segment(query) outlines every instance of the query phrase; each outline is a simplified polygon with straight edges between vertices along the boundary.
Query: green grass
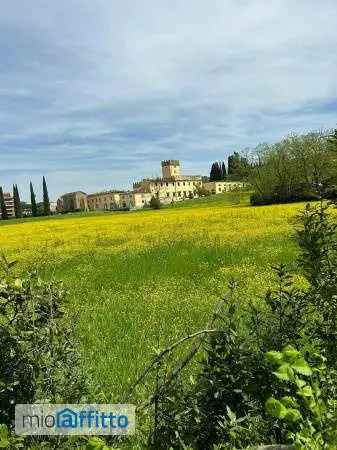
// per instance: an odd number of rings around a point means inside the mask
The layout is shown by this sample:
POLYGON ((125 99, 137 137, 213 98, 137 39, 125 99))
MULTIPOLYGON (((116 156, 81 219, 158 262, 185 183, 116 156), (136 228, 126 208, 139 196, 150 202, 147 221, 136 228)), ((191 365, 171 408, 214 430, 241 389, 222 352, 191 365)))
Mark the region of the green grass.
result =
POLYGON ((189 333, 198 330, 207 320, 216 302, 227 290, 228 281, 233 277, 239 282, 237 297, 240 301, 261 296, 267 287, 272 285, 271 266, 279 262, 292 263, 298 251, 292 238, 291 220, 302 206, 301 204, 281 205, 254 208, 249 206, 247 195, 232 193, 190 200, 156 211, 148 210, 126 213, 75 214, 46 218, 27 219, 4 224, 0 229, 0 245, 10 257, 19 259, 21 268, 39 267, 44 277, 54 277, 63 280, 69 292, 69 310, 79 315, 76 327, 88 376, 92 381, 92 393, 104 392, 107 397, 117 398, 130 382, 134 381, 149 361, 156 347, 162 348, 189 333))

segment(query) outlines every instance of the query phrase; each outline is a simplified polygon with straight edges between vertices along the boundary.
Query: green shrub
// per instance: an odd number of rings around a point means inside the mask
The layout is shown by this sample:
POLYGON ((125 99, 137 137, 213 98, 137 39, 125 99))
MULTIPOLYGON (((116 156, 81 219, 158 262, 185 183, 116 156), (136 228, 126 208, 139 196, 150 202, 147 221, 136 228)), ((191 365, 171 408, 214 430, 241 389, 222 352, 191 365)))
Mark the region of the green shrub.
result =
POLYGON ((154 196, 153 195, 150 201, 150 206, 152 209, 156 209, 157 210, 161 208, 161 203, 158 197, 154 196))
POLYGON ((293 444, 295 449, 300 450, 310 449, 315 450, 337 448, 337 400, 335 396, 335 387, 337 379, 337 373, 328 369, 323 358, 316 354, 312 359, 316 359, 316 365, 311 367, 300 352, 291 346, 287 346, 280 352, 271 351, 266 354, 267 360, 276 367, 274 374, 284 388, 284 394, 279 400, 271 396, 266 402, 266 409, 269 415, 285 423, 287 430, 287 439, 293 444), (330 390, 333 385, 333 392, 330 390))
POLYGON ((30 274, 23 278, 17 278, 8 271, 0 280, 0 424, 12 425, 16 403, 32 403, 38 400, 46 400, 56 403, 79 401, 86 391, 84 379, 79 370, 78 357, 78 346, 74 336, 70 320, 65 314, 66 294, 60 283, 43 281, 35 274, 30 274))
POLYGON ((189 383, 183 378, 168 385, 166 390, 161 390, 155 409, 156 448, 162 449, 191 447, 204 450, 216 447, 232 449, 262 444, 284 444, 291 441, 300 449, 332 448, 336 445, 337 413, 337 257, 336 228, 326 207, 323 203, 317 206, 307 206, 300 216, 296 236, 300 250, 299 267, 307 280, 307 287, 298 287, 284 265, 275 267, 277 282, 275 288, 266 292, 264 300, 244 299, 243 305, 228 302, 219 314, 216 330, 205 339, 203 354, 199 359, 199 369, 194 381, 189 383), (274 376, 270 369, 270 361, 279 366, 274 376), (308 356, 308 361, 303 357, 302 353, 308 356))

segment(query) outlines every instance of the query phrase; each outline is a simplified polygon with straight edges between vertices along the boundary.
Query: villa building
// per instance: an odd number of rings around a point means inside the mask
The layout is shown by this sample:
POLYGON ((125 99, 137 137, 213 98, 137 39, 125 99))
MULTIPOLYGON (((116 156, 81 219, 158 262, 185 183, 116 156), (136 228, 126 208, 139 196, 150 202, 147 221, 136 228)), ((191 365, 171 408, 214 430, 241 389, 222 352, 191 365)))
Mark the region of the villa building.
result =
POLYGON ((243 182, 235 181, 211 181, 213 182, 209 182, 203 183, 203 188, 205 189, 212 194, 219 194, 225 192, 233 191, 244 188, 244 184, 243 182))
POLYGON ((77 191, 75 192, 67 193, 61 196, 57 201, 57 212, 80 211, 87 211, 88 209, 87 194, 81 191, 77 191))
POLYGON ((133 191, 117 191, 115 190, 99 192, 88 195, 80 191, 64 194, 58 201, 58 210, 63 212, 81 210, 88 210, 92 211, 99 210, 138 209, 149 205, 152 197, 156 197, 164 204, 180 201, 197 196, 199 188, 203 187, 212 194, 217 194, 242 188, 244 183, 223 181, 211 182, 203 182, 202 176, 198 175, 185 175, 181 173, 180 161, 176 160, 166 160, 161 162, 162 177, 145 179, 133 184, 133 191))
POLYGON ((180 162, 176 160, 166 160, 161 162, 162 170, 162 177, 153 179, 144 179, 141 181, 134 184, 134 192, 143 193, 148 193, 159 198, 162 203, 169 203, 182 200, 196 195, 198 187, 202 187, 202 177, 198 175, 182 175, 180 169, 180 162))
POLYGON ((149 204, 152 196, 150 193, 137 192, 131 191, 105 191, 87 195, 88 207, 90 211, 99 210, 105 210, 132 209, 138 209, 143 207, 149 204))
MULTIPOLYGON (((10 218, 15 217, 14 200, 13 196, 9 193, 5 193, 7 192, 3 193, 5 205, 6 207, 7 217, 10 218)), ((1 216, 1 210, 0 212, 0 218, 1 216)))
POLYGON ((88 208, 90 211, 99 210, 109 210, 118 209, 120 205, 120 195, 123 193, 120 191, 103 191, 87 195, 88 208))

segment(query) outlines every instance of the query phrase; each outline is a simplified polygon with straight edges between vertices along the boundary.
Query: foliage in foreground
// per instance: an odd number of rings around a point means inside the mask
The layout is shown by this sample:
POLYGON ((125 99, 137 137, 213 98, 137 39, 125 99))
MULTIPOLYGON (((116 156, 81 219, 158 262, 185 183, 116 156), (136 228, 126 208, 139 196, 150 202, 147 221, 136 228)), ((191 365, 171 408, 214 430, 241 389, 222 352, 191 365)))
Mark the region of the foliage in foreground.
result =
POLYGON ((337 303, 337 257, 335 228, 324 204, 317 207, 307 206, 300 218, 301 226, 297 232, 297 239, 301 249, 300 263, 308 285, 305 289, 298 287, 282 265, 274 269, 278 279, 278 288, 267 292, 263 302, 250 302, 247 308, 228 301, 220 315, 218 328, 205 342, 203 359, 196 380, 170 383, 155 407, 154 447, 163 449, 191 447, 197 449, 210 449, 219 444, 222 448, 237 449, 264 444, 292 444, 298 449, 315 449, 334 448, 337 444, 337 393, 336 389, 337 373, 336 307, 337 303))
MULTIPOLYGON (((0 447, 4 448, 22 445, 22 439, 11 436, 8 432, 9 427, 13 426, 15 409, 15 405, 19 403, 33 403, 39 401, 55 403, 79 402, 86 393, 86 385, 84 377, 80 370, 79 357, 71 323, 65 312, 66 302, 65 292, 61 284, 54 282, 47 282, 42 280, 34 273, 30 273, 24 278, 18 278, 11 273, 14 262, 9 262, 2 256, 2 262, 4 273, 0 280, 0 422, 2 426, 0 436, 0 447)), ((29 447, 26 441, 24 447, 29 447)))

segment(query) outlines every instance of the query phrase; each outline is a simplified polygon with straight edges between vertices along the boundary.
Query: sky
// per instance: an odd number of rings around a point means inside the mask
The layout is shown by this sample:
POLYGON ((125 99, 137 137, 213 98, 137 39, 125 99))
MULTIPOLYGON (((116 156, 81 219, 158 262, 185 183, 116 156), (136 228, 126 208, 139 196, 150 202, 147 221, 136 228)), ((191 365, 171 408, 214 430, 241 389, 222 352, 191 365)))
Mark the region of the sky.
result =
POLYGON ((46 176, 51 199, 55 201, 60 194, 76 190, 83 190, 88 193, 106 189, 127 188, 139 178, 159 175, 161 159, 180 159, 184 174, 208 174, 211 161, 225 158, 232 152, 254 147, 260 143, 277 141, 292 132, 298 133, 335 127, 337 122, 337 6, 336 0, 200 0, 2 0, 0 14, 0 183, 7 192, 14 182, 18 184, 22 199, 29 199, 29 180, 33 181, 37 194, 41 195, 42 175, 46 176))

